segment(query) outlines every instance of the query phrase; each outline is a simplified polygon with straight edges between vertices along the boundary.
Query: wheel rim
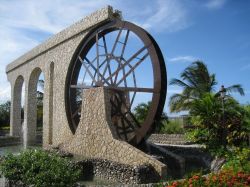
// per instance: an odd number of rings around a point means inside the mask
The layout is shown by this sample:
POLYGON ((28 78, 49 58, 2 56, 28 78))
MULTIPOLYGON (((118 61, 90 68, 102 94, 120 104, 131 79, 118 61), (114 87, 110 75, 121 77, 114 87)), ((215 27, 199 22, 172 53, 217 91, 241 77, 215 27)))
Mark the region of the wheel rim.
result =
POLYGON ((111 106, 111 116, 112 122, 116 129, 118 135, 121 139, 133 143, 138 143, 149 133, 154 129, 156 122, 159 118, 163 110, 166 94, 166 74, 165 65, 162 54, 155 40, 143 29, 129 22, 116 20, 105 24, 95 29, 87 35, 81 43, 73 58, 68 71, 66 83, 66 111, 70 128, 74 134, 80 120, 81 101, 82 91, 94 87, 106 87, 114 91, 114 93, 110 100, 111 106), (135 116, 134 111, 136 105, 141 97, 149 98, 150 105, 147 113, 142 120, 138 120, 138 116, 135 116))

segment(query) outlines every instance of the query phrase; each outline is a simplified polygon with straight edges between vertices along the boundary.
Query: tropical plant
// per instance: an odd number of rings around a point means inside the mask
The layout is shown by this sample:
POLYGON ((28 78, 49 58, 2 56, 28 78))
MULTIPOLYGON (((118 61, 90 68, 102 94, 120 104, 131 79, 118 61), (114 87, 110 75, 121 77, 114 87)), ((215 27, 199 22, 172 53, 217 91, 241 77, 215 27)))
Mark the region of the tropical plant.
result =
MULTIPOLYGON (((195 61, 189 66, 181 73, 181 79, 177 79, 175 78, 170 81, 170 85, 174 85, 182 87, 183 89, 182 93, 171 95, 169 103, 171 112, 179 112, 184 110, 188 110, 189 112, 192 103, 195 99, 199 99, 200 98, 206 93, 211 93, 215 92, 215 87, 217 84, 216 77, 215 79, 215 74, 210 74, 206 65, 201 61, 195 61)), ((236 84, 225 88, 225 91, 229 94, 233 92, 237 92, 241 94, 242 95, 244 95, 244 91, 240 84, 236 84)))
MULTIPOLYGON (((146 118, 147 114, 148 116, 148 111, 150 107, 151 103, 152 102, 148 102, 146 103, 141 103, 136 106, 133 111, 133 113, 135 117, 139 123, 143 123, 146 118)), ((160 119, 156 124, 155 132, 159 132, 162 127, 163 125, 164 127, 164 121, 168 120, 168 118, 166 114, 166 113, 163 112, 160 119)))
POLYGON ((248 173, 250 173, 250 159, 249 161, 250 155, 250 151, 249 147, 233 147, 230 152, 228 152, 225 156, 227 160, 227 161, 222 167, 222 169, 227 170, 232 170, 235 172, 239 172, 244 171, 248 173))
POLYGON ((7 178, 13 182, 22 181, 25 185, 29 186, 31 185, 37 187, 45 187, 52 186, 50 187, 67 186, 71 186, 79 179, 81 171, 71 164, 69 160, 60 157, 54 153, 49 153, 45 151, 41 150, 28 150, 16 155, 10 154, 4 157, 1 162, 0 169, 2 174, 7 178))
POLYGON ((171 134, 180 134, 184 133, 183 123, 182 125, 181 121, 175 120, 168 120, 170 121, 165 120, 162 122, 163 124, 160 130, 160 133, 171 134))
POLYGON ((187 135, 189 139, 198 143, 204 144, 212 151, 217 151, 221 148, 225 151, 227 145, 232 146, 240 146, 244 141, 246 144, 247 137, 250 130, 250 124, 246 122, 247 117, 244 108, 235 100, 231 97, 226 97, 224 100, 224 106, 222 108, 221 99, 214 94, 206 93, 201 99, 197 99, 192 102, 190 112, 192 124, 196 127, 190 131, 187 135))

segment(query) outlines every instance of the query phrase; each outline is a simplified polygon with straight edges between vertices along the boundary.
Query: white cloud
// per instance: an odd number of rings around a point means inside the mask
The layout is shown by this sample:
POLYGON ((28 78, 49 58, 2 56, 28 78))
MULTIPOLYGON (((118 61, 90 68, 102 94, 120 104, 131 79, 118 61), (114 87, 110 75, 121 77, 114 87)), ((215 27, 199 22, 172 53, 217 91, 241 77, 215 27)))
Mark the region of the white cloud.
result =
POLYGON ((71 1, 61 0, 49 1, 51 0, 38 1, 24 0, 22 1, 2 1, 0 5, 0 44, 0 101, 4 101, 10 98, 10 86, 5 71, 6 65, 37 45, 38 45, 40 40, 39 35, 35 37, 29 32, 37 32, 50 34, 54 34, 59 31, 90 13, 106 5, 109 0, 103 1, 99 0, 93 1, 75 1, 72 3, 71 1))
POLYGON ((10 94, 11 96, 9 83, 7 80, 7 76, 5 70, 6 65, 22 54, 38 44, 36 41, 23 35, 19 32, 15 30, 7 28, 2 28, 4 27, 0 26, 0 36, 1 40, 0 47, 0 101, 10 99, 10 94))
POLYGON ((26 29, 39 30, 51 33, 55 33, 61 30, 67 26, 77 21, 81 18, 92 12, 97 9, 107 5, 111 1, 107 0, 83 1, 78 0, 78 1, 57 0, 53 1, 48 0, 38 1, 34 1, 28 0, 26 1, 7 1, 1 2, 1 12, 0 17, 1 25, 14 28, 21 28, 26 29))
POLYGON ((224 6, 226 2, 226 0, 209 0, 209 2, 205 4, 206 7, 210 9, 218 9, 224 6))
POLYGON ((0 91, 0 103, 7 101, 5 100, 10 100, 10 86, 7 86, 5 89, 1 90, 0 91))
POLYGON ((176 56, 178 57, 174 57, 167 60, 170 62, 175 62, 173 63, 178 62, 193 62, 197 60, 197 58, 192 56, 176 56))
POLYGON ((47 38, 44 38, 56 33, 96 10, 109 4, 115 8, 123 11, 124 18, 140 25, 147 29, 159 32, 174 32, 185 28, 189 26, 188 20, 188 11, 183 5, 182 1, 163 0, 151 1, 133 1, 97 0, 93 1, 89 0, 77 0, 73 1, 63 0, 45 0, 41 1, 23 0, 14 0, 12 1, 1 1, 0 8, 0 80, 0 100, 10 97, 10 90, 5 71, 6 65, 18 57, 34 47, 47 38))
POLYGON ((245 70, 250 70, 250 63, 248 64, 247 64, 241 67, 240 70, 244 71, 245 70))
POLYGON ((132 20, 143 27, 143 28, 153 30, 157 32, 172 32, 180 30, 185 28, 189 26, 190 24, 187 19, 188 19, 188 12, 181 2, 182 1, 174 0, 176 1, 168 0, 157 0, 156 3, 152 3, 152 1, 149 2, 151 3, 147 3, 147 6, 143 6, 143 4, 139 5, 141 6, 141 10, 143 9, 143 11, 141 11, 137 9, 137 13, 132 9, 133 10, 128 9, 126 15, 132 19, 130 20, 132 20))

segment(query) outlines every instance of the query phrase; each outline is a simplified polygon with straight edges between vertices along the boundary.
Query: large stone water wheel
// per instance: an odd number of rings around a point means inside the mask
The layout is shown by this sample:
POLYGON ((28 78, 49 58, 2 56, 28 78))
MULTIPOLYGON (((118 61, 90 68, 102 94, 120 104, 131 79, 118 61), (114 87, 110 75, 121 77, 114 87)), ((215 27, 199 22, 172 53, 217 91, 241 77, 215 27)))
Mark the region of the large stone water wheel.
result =
POLYGON ((114 20, 93 29, 83 40, 76 51, 69 68, 66 84, 66 109, 68 120, 72 133, 75 133, 81 116, 81 111, 82 91, 95 87, 105 87, 113 91, 114 93, 110 99, 111 109, 111 116, 112 122, 116 129, 118 135, 121 139, 131 143, 137 144, 148 134, 153 130, 156 123, 162 113, 165 101, 166 93, 166 70, 164 60, 161 52, 156 42, 150 34, 143 29, 132 23, 118 20, 114 20), (144 106, 146 114, 140 114, 140 108, 136 107, 140 103, 145 101, 149 104, 144 106), (137 110, 137 115, 134 114, 137 110))

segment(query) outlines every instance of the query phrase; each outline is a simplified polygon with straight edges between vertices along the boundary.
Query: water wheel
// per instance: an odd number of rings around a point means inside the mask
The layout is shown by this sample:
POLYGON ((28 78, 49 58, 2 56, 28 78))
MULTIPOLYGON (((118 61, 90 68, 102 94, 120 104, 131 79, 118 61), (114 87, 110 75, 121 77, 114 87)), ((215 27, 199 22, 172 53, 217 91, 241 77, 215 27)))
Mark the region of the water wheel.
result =
POLYGON ((114 20, 93 29, 83 40, 76 51, 69 68, 66 83, 66 109, 69 125, 72 133, 75 133, 81 116, 81 109, 82 93, 85 89, 89 89, 95 87, 105 87, 113 91, 114 93, 110 99, 111 109, 111 116, 112 122, 116 129, 118 135, 121 139, 131 143, 137 144, 149 133, 153 130, 157 121, 160 117, 164 106, 166 95, 166 70, 164 60, 161 52, 156 42, 150 34, 143 29, 136 25, 126 21, 114 20), (138 107, 139 103, 143 103, 138 107))

